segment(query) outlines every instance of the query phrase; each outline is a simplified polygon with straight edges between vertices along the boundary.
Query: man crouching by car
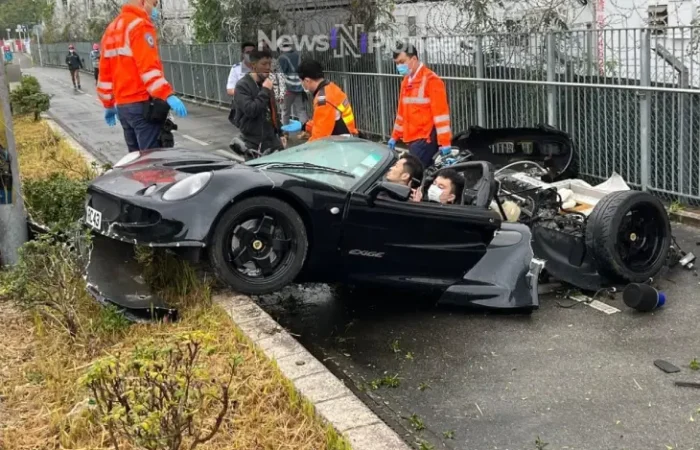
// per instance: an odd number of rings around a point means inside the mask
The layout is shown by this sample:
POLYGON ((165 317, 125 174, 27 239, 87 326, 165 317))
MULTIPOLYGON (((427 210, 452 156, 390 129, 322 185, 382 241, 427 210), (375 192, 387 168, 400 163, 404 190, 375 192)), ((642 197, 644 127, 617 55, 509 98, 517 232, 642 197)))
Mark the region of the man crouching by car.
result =
POLYGON ((273 82, 270 76, 272 56, 269 50, 256 49, 250 55, 251 71, 239 80, 235 87, 234 96, 234 101, 236 108, 235 120, 241 132, 241 137, 248 150, 253 150, 258 155, 284 149, 286 145, 286 138, 281 131, 281 123, 273 89, 273 82))

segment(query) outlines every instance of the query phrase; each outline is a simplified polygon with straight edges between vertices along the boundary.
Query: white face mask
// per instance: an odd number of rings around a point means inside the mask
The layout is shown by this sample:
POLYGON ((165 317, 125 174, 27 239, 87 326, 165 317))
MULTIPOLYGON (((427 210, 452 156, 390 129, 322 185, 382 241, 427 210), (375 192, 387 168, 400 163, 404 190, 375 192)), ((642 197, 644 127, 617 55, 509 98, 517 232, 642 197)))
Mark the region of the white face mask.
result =
POLYGON ((438 186, 433 184, 434 185, 431 185, 428 191, 428 198, 430 201, 439 202, 440 200, 440 196, 441 196, 443 192, 442 191, 438 186))

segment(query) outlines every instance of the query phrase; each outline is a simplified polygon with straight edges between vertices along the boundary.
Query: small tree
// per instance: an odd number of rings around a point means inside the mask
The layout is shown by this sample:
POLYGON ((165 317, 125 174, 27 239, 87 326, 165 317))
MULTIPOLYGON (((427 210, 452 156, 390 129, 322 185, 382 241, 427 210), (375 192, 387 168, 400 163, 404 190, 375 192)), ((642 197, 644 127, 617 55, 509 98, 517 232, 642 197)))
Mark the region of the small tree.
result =
POLYGON ((20 86, 11 92, 10 97, 13 113, 21 115, 28 114, 33 114, 35 121, 38 121, 41 113, 47 111, 50 107, 50 97, 46 94, 42 92, 39 82, 35 77, 25 75, 22 79, 20 86))
POLYGON ((202 332, 180 334, 158 345, 153 341, 146 346, 135 349, 124 363, 117 357, 108 357, 98 361, 81 380, 81 384, 89 389, 96 404, 97 419, 108 429, 115 449, 119 450, 119 437, 124 438, 136 446, 149 450, 178 450, 187 441, 191 450, 213 438, 218 431, 228 411, 238 405, 230 400, 230 387, 239 358, 231 359, 227 380, 223 382, 212 380, 206 369, 207 365, 201 362, 202 355, 210 356, 216 353, 212 336, 202 332))

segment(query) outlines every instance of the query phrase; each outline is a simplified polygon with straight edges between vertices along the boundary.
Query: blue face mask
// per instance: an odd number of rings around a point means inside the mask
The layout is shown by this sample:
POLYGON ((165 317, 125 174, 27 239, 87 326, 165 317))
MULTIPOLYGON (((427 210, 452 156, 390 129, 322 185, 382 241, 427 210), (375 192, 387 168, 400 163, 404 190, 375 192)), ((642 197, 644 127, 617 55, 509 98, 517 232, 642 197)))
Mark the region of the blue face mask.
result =
POLYGON ((409 69, 407 65, 405 64, 397 64, 396 67, 399 74, 404 76, 408 74, 409 73, 409 69))
POLYGON ((151 13, 151 20, 156 24, 159 18, 159 9, 155 7, 153 7, 151 13))

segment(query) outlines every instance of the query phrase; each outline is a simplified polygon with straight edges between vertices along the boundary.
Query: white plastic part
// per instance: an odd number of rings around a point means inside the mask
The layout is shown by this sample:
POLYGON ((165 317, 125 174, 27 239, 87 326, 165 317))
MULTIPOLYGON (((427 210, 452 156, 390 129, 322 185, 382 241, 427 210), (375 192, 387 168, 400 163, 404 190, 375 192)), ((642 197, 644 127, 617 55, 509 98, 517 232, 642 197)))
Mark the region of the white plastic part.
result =
POLYGON ((136 151, 135 152, 131 152, 126 155, 117 162, 113 167, 117 168, 120 167, 124 166, 134 161, 140 157, 140 152, 136 151))

